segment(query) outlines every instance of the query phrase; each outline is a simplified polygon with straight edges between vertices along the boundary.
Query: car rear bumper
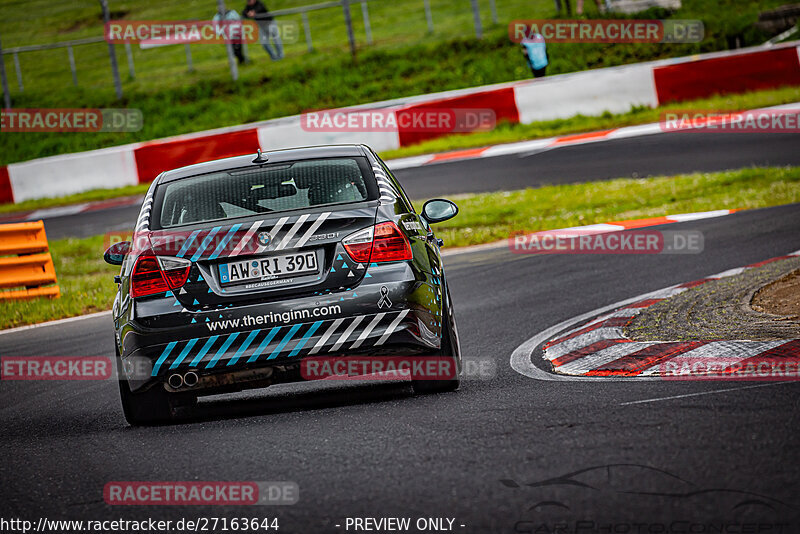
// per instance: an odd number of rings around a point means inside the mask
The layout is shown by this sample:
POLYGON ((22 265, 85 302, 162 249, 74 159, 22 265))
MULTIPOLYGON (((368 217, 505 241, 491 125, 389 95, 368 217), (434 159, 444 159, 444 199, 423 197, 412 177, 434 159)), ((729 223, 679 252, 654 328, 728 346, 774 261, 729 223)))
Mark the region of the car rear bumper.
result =
POLYGON ((122 346, 123 368, 132 391, 163 384, 168 391, 192 389, 201 394, 221 389, 240 389, 302 379, 297 369, 301 360, 307 357, 357 355, 416 355, 435 354, 441 343, 440 293, 427 281, 362 283, 356 290, 329 294, 328 298, 314 297, 280 302, 281 308, 307 309, 315 304, 340 302, 340 313, 335 316, 315 316, 277 323, 248 325, 224 330, 210 329, 209 324, 218 324, 234 316, 265 317, 272 305, 250 306, 216 314, 217 323, 206 317, 181 327, 143 328, 132 323, 125 333, 122 346), (182 377, 194 372, 199 380, 195 386, 174 388, 166 385, 170 376, 177 374, 182 377))

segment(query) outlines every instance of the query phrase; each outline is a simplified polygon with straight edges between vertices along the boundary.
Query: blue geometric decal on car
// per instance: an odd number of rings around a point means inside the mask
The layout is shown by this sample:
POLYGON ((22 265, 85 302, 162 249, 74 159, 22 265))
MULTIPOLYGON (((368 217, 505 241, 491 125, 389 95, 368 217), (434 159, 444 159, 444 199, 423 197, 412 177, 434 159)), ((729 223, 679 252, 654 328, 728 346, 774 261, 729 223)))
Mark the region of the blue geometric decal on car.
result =
POLYGON ((292 357, 296 356, 303 347, 307 341, 314 333, 319 327, 323 321, 317 321, 311 325, 308 330, 289 354, 288 357, 292 357))
POLYGON ((153 369, 150 376, 157 376, 159 370, 161 366, 166 359, 177 344, 177 342, 170 342, 165 348, 160 356, 154 365, 153 369))
POLYGON ((206 369, 213 368, 216 364, 216 363, 229 348, 238 336, 240 332, 235 332, 237 333, 230 334, 219 349, 210 362, 206 365, 206 369))
POLYGON ((228 366, 233 365, 238 361, 241 356, 247 349, 253 340, 261 330, 257 329, 250 332, 250 333, 241 346, 237 351, 233 357, 229 360, 227 364, 228 366))
POLYGON ((191 367, 198 365, 212 346, 219 336, 215 335, 209 338, 204 345, 200 351, 195 357, 190 364, 191 367))
POLYGON ((250 357, 247 363, 252 363, 256 361, 261 354, 267 347, 272 340, 281 329, 281 327, 273 327, 271 331, 267 335, 256 350, 250 357))
POLYGON ((186 345, 179 355, 173 362, 170 367, 170 369, 174 369, 178 367, 183 361, 189 353, 194 346, 198 340, 198 338, 192 338, 186 345))
POLYGON ((297 323, 296 325, 292 326, 288 333, 284 336, 283 340, 279 343, 267 359, 274 359, 292 338, 302 325, 297 323))

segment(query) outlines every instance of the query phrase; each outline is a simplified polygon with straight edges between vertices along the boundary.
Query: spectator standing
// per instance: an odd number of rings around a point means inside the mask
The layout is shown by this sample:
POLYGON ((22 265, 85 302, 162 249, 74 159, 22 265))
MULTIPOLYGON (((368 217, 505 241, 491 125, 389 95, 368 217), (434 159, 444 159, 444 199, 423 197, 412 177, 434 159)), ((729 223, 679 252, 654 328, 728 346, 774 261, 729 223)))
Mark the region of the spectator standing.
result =
MULTIPOLYGON (((229 24, 233 24, 241 21, 241 18, 237 12, 231 9, 227 11, 224 17, 220 17, 219 13, 216 13, 212 19, 213 22, 218 22, 221 20, 229 24)), ((246 59, 243 50, 244 43, 240 41, 231 43, 234 54, 240 65, 244 63, 246 59)), ((241 35, 241 29, 238 34, 241 35)))
POLYGON ((544 77, 546 74, 546 69, 549 63, 549 59, 546 48, 546 43, 544 37, 540 34, 534 33, 526 37, 521 42, 522 48, 528 64, 535 78, 544 77))
MULTIPOLYGON (((571 16, 572 13, 571 8, 571 0, 563 0, 565 5, 566 10, 566 14, 571 16)), ((561 5, 562 0, 554 0, 556 9, 556 14, 559 15, 561 14, 562 4, 561 5)), ((582 0, 577 0, 580 1, 582 0)))
POLYGON ((281 60, 284 56, 282 43, 280 38, 278 26, 266 7, 260 0, 247 0, 247 3, 242 13, 242 16, 249 19, 255 20, 259 27, 260 31, 260 42, 273 61, 281 60))

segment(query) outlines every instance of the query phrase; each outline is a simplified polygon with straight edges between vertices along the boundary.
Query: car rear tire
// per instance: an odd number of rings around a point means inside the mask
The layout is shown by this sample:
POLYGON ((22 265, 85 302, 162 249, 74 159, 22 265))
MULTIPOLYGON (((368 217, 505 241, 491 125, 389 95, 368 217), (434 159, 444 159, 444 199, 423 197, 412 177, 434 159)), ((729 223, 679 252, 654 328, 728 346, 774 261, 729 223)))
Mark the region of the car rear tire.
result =
POLYGON ((443 312, 443 331, 441 348, 438 357, 443 358, 452 358, 452 362, 456 372, 455 378, 443 380, 416 380, 412 381, 412 385, 413 389, 416 394, 424 394, 456 391, 460 385, 460 376, 462 364, 460 344, 452 303, 449 290, 445 290, 446 300, 445 310, 443 312))
POLYGON ((117 361, 118 371, 117 375, 123 413, 127 422, 133 426, 161 424, 170 422, 173 418, 173 407, 168 394, 163 388, 157 385, 146 391, 135 393, 131 391, 126 377, 123 372, 121 360, 118 356, 117 361))

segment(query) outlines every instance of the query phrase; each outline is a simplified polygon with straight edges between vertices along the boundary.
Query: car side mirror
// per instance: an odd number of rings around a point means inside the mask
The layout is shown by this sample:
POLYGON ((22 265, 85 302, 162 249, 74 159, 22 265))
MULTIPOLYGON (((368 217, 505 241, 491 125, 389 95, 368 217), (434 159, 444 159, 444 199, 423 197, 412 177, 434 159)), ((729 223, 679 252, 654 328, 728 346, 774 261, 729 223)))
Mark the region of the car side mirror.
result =
POLYGON ((103 257, 104 261, 112 265, 122 265, 125 257, 130 252, 131 242, 127 241, 122 241, 110 246, 105 252, 103 257))
POLYGON ((426 221, 431 224, 443 222, 452 218, 459 212, 458 208, 456 204, 449 200, 443 199, 433 199, 428 201, 423 205, 422 214, 426 221))

